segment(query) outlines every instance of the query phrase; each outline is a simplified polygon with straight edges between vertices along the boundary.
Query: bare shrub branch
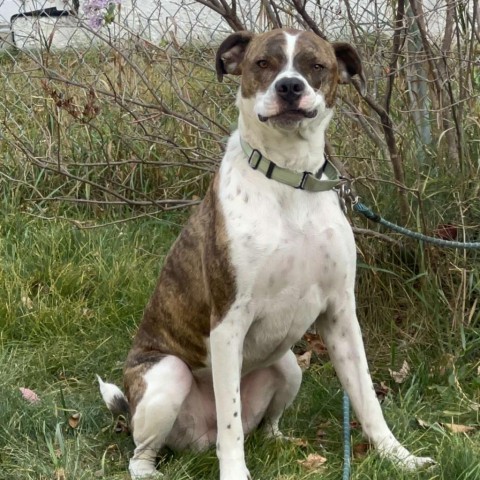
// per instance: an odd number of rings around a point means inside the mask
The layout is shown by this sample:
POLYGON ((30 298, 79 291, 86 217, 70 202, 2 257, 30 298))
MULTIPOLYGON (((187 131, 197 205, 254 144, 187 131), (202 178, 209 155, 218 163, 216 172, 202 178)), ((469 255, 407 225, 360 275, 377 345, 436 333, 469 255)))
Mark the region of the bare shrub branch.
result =
MULTIPOLYGON (((138 19, 141 28, 129 22, 124 5, 112 23, 94 31, 80 21, 79 30, 91 44, 56 46, 62 18, 35 48, 23 48, 19 42, 34 43, 34 34, 17 37, 17 53, 6 50, 1 60, 0 85, 5 93, 0 100, 4 155, 0 170, 0 183, 23 193, 17 198, 49 204, 108 205, 144 209, 188 205, 205 191, 210 173, 217 168, 224 142, 236 117, 234 94, 239 82, 232 77, 220 85, 216 83, 213 67, 214 49, 229 31, 250 27, 256 30, 282 26, 310 29, 320 37, 353 42, 361 54, 369 82, 369 93, 363 98, 350 88, 342 89, 340 111, 331 127, 328 153, 342 163, 341 170, 362 178, 367 170, 390 181, 400 222, 407 222, 422 201, 415 193, 431 170, 446 171, 453 165, 463 170, 466 197, 473 198, 478 155, 480 75, 477 56, 480 18, 478 0, 444 0, 434 11, 420 0, 377 2, 372 6, 348 0, 318 2, 314 0, 260 0, 246 3, 235 0, 201 0, 186 2, 173 0, 174 11, 160 4, 138 19)), ((69 19, 78 23, 82 13, 69 19)), ((147 7, 138 5, 138 12, 147 7)))

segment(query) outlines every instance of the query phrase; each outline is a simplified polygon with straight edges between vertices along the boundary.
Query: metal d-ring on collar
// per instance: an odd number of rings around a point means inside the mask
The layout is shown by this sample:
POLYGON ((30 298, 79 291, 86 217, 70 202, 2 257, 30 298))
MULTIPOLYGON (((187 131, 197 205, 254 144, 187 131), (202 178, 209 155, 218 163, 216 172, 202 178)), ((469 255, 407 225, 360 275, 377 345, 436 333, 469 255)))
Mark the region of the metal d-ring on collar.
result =
MULTIPOLYGON (((307 171, 303 172, 297 172, 277 165, 273 162, 263 156, 257 149, 253 149, 250 145, 241 138, 240 140, 242 148, 248 159, 248 163, 252 169, 256 170, 264 174, 268 178, 292 187, 298 189, 313 192, 319 192, 328 191, 333 189, 342 189, 343 185, 347 184, 347 179, 341 176, 337 169, 326 158, 323 167, 315 174, 307 171)), ((339 191, 339 198, 341 192, 339 191)))
POLYGON ((342 183, 337 187, 335 189, 338 195, 341 208, 346 215, 348 209, 354 209, 355 205, 359 203, 359 197, 355 195, 352 189, 350 181, 347 177, 340 176, 342 183))

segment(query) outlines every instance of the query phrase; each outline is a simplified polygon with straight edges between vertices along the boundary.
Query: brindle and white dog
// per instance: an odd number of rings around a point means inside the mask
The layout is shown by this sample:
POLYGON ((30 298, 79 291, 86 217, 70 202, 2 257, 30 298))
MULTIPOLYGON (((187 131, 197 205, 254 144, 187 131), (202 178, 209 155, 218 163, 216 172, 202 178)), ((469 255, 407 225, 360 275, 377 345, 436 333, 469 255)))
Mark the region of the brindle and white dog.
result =
POLYGON ((291 347, 313 323, 322 335, 342 385, 348 393, 364 433, 380 453, 411 469, 430 463, 431 459, 412 456, 396 439, 386 424, 372 384, 355 309, 354 289, 356 252, 352 230, 340 207, 337 193, 332 190, 316 193, 272 180, 251 166, 244 148, 255 149, 276 165, 294 172, 317 172, 320 178, 325 161, 325 131, 332 116, 338 84, 348 83, 355 74, 364 83, 361 61, 355 49, 346 43, 330 43, 309 32, 277 30, 257 35, 247 32, 234 33, 220 45, 215 64, 220 81, 224 74, 242 75, 237 104, 239 111, 238 127, 229 140, 222 163, 201 206, 195 211, 170 251, 126 361, 124 379, 126 398, 116 386, 100 381, 102 396, 113 411, 129 404, 135 449, 129 468, 133 479, 144 478, 156 473, 156 456, 161 447, 203 449, 216 442, 221 480, 246 480, 249 476, 244 457, 244 436, 262 424, 270 435, 281 435, 278 425, 283 411, 292 403, 300 387, 302 375, 291 347))

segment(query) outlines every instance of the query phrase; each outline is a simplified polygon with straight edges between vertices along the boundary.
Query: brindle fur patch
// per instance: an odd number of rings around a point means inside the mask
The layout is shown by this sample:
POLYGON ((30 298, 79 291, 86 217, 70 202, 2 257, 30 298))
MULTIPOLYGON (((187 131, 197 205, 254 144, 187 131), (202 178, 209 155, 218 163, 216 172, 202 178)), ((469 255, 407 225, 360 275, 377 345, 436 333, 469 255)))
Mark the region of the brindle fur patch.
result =
POLYGON ((167 355, 174 355, 182 360, 193 370, 204 366, 207 353, 206 344, 211 329, 223 317, 235 298, 236 288, 231 265, 224 219, 217 195, 219 178, 217 173, 202 203, 187 223, 168 254, 155 289, 146 308, 125 365, 124 380, 126 393, 132 410, 132 414, 145 389, 142 377, 150 368, 167 355))
POLYGON ((242 71, 248 71, 250 74, 242 76, 241 89, 241 93, 244 98, 248 98, 253 96, 258 92, 262 92, 266 91, 280 71, 284 68, 287 62, 287 58, 285 53, 286 39, 283 31, 279 30, 275 30, 259 35, 253 38, 246 51, 242 64, 242 71), (266 61, 266 66, 262 68, 258 63, 260 61, 266 61))
POLYGON ((334 105, 339 79, 337 60, 334 51, 330 43, 324 40, 311 32, 301 32, 295 45, 294 60, 294 67, 308 82, 315 90, 321 90, 324 95, 326 106, 331 109, 334 105), (318 70, 314 67, 318 65, 318 70))

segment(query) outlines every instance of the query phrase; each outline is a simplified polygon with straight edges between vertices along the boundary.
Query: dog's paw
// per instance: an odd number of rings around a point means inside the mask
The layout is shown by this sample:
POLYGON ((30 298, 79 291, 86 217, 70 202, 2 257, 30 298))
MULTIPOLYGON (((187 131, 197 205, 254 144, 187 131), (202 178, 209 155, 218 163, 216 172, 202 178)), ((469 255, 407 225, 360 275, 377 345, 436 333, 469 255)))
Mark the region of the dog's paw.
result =
POLYGON ((140 480, 159 479, 163 477, 162 473, 156 470, 155 464, 149 461, 142 459, 131 459, 129 463, 129 470, 132 480, 140 480))
POLYGON ((280 442, 285 442, 285 443, 289 442, 294 444, 298 446, 304 446, 306 443, 306 441, 300 438, 287 435, 283 434, 278 428, 273 429, 269 426, 265 426, 262 430, 262 432, 268 440, 269 439, 277 440, 280 442))
POLYGON ((437 464, 436 461, 429 457, 417 457, 410 454, 409 456, 401 460, 399 460, 399 464, 404 468, 411 471, 418 470, 422 470, 427 469, 433 467, 437 464))
POLYGON ((268 424, 267 424, 262 427, 261 431, 264 436, 270 439, 285 439, 287 438, 278 428, 273 428, 268 424))
POLYGON ((248 471, 245 475, 239 476, 234 476, 229 474, 229 475, 224 477, 220 477, 220 480, 252 480, 252 478, 249 472, 248 471))
POLYGON ((220 480, 252 480, 252 478, 249 471, 245 465, 232 465, 229 467, 221 468, 220 480))
POLYGON ((283 434, 280 430, 274 433, 270 432, 265 432, 265 436, 269 439, 271 439, 276 440, 280 442, 287 443, 287 442, 292 443, 298 446, 303 446, 303 444, 307 442, 306 441, 300 438, 283 434))
POLYGON ((411 471, 421 469, 425 469, 437 464, 431 457, 418 457, 412 454, 405 448, 402 445, 395 441, 390 444, 383 443, 380 447, 377 447, 380 455, 392 461, 402 468, 411 471))
POLYGON ((247 470, 243 473, 238 474, 230 473, 220 476, 220 480, 252 480, 252 478, 248 470, 247 470))
POLYGON ((278 426, 278 422, 272 424, 267 421, 261 426, 261 431, 265 437, 269 439, 273 439, 283 441, 291 441, 295 442, 295 438, 290 436, 285 435, 280 431, 278 426))

